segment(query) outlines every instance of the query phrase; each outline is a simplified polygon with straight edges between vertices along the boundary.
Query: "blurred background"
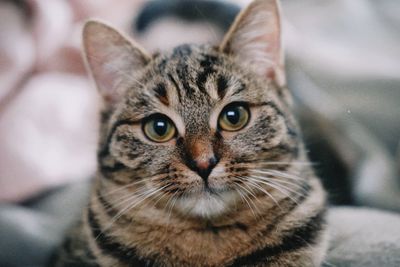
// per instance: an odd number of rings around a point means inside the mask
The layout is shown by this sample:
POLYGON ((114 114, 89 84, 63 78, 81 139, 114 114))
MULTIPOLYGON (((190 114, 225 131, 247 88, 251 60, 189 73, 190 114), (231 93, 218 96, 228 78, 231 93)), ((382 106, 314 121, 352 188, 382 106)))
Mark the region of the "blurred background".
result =
MULTIPOLYGON (((150 51, 168 49, 178 42, 219 42, 225 27, 206 20, 200 21, 181 17, 162 17, 147 21, 140 30, 135 23, 139 12, 147 0, 0 0, 0 204, 0 218, 7 217, 3 210, 22 206, 27 208, 35 200, 64 185, 80 183, 85 186, 95 171, 99 100, 93 83, 87 76, 81 56, 81 31, 84 21, 90 18, 99 18, 126 32, 150 51)), ((284 19, 284 42, 286 51, 289 88, 294 92, 297 114, 301 120, 310 155, 329 192, 333 204, 362 205, 400 211, 400 1, 388 0, 295 0, 281 0, 284 19)), ((246 0, 236 1, 226 1, 243 7, 251 1, 246 0)))

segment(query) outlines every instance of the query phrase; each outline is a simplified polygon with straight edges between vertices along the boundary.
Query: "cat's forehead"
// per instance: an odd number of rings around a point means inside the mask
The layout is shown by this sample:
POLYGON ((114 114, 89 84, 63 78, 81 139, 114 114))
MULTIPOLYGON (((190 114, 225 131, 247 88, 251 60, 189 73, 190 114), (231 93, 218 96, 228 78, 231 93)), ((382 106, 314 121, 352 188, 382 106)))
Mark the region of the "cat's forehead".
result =
POLYGON ((172 81, 173 86, 177 87, 185 98, 185 100, 192 100, 202 98, 213 92, 207 91, 207 82, 210 80, 221 79, 225 78, 225 80, 229 79, 231 75, 225 57, 214 48, 206 45, 181 45, 166 53, 154 59, 154 73, 156 74, 154 78, 159 78, 172 81))
POLYGON ((225 96, 226 90, 234 78, 225 63, 226 59, 222 56, 214 49, 208 46, 188 45, 182 45, 168 52, 155 56, 151 66, 149 66, 148 72, 144 74, 142 93, 148 95, 150 94, 156 101, 168 107, 178 109, 182 111, 189 109, 200 108, 208 109, 215 103, 221 100, 225 96))
POLYGON ((224 69, 223 58, 215 51, 210 47, 206 46, 186 45, 181 45, 166 53, 158 58, 155 59, 154 70, 156 79, 159 78, 164 81, 172 96, 175 93, 178 98, 180 104, 184 104, 186 102, 190 102, 195 105, 203 103, 205 101, 209 102, 213 95, 213 92, 207 88, 207 83, 210 79, 214 79, 217 75, 221 76, 224 69))
POLYGON ((151 64, 140 81, 140 88, 132 89, 135 93, 129 97, 129 109, 145 116, 158 112, 165 113, 172 111, 181 116, 185 123, 207 121, 216 106, 222 106, 237 101, 250 101, 261 98, 263 93, 255 88, 260 88, 254 78, 239 67, 227 56, 223 54, 213 47, 205 45, 181 45, 172 50, 162 54, 155 55, 151 64))
POLYGON ((199 64, 205 60, 213 60, 208 62, 210 64, 216 64, 221 61, 221 55, 215 47, 208 45, 183 44, 172 49, 172 50, 161 53, 158 54, 158 58, 156 55, 155 59, 162 64, 163 62, 174 63, 182 63, 188 60, 191 61, 187 63, 197 64, 195 63, 199 64))

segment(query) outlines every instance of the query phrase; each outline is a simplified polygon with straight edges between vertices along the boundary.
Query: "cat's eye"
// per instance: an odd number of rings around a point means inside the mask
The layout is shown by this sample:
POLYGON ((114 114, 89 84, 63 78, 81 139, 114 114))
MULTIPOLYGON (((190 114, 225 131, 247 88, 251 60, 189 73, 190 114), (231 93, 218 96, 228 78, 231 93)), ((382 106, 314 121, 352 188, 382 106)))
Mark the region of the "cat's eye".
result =
POLYGON ((245 127, 249 121, 250 115, 249 111, 245 104, 238 103, 234 103, 225 107, 222 111, 219 117, 218 123, 220 128, 223 130, 228 131, 238 131, 245 127))
POLYGON ((143 121, 143 131, 147 138, 148 138, 152 141, 160 143, 166 142, 170 140, 175 136, 176 130, 176 129, 173 123, 167 116, 160 114, 156 114, 143 121))

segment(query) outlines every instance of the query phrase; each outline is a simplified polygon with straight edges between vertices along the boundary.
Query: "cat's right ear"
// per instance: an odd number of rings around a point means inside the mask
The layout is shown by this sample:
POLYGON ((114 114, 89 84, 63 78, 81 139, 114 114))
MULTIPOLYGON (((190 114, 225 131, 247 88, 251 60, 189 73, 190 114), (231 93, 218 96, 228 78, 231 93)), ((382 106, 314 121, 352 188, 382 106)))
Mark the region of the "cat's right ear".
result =
POLYGON ((285 87, 286 83, 281 36, 281 20, 280 9, 278 0, 253 0, 248 7, 241 11, 228 32, 225 36, 220 46, 220 50, 236 59, 241 64, 251 69, 256 73, 268 79, 273 80, 281 87, 285 87))
POLYGON ((135 73, 145 67, 151 58, 144 50, 110 26, 98 21, 90 20, 84 25, 83 32, 83 39, 84 57, 87 63, 87 67, 95 82, 100 93, 103 97, 105 104, 111 105, 117 102, 123 93, 119 87, 121 83, 131 80, 135 81, 135 73))

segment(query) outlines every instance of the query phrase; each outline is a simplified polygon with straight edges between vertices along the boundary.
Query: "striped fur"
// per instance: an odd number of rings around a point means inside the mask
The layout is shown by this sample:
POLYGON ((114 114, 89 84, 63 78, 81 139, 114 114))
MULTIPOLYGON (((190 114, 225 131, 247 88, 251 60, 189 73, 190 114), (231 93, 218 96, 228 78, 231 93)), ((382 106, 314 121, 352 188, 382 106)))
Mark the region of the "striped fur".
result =
MULTIPOLYGON (((231 53, 240 53, 237 46, 229 52, 229 43, 249 43, 232 41, 228 38, 244 38, 242 20, 248 25, 259 25, 259 23, 249 23, 247 16, 271 5, 272 0, 257 0, 240 16, 221 47, 203 45, 182 45, 167 53, 154 55, 142 66, 141 71, 126 71, 116 86, 118 96, 104 106, 98 157, 98 169, 89 204, 79 225, 74 229, 53 263, 53 266, 320 266, 327 246, 325 219, 325 194, 308 161, 298 126, 290 108, 290 97, 282 75, 271 75, 281 67, 282 59, 276 55, 270 60, 277 61, 270 66, 261 58, 264 75, 231 53), (165 143, 154 143, 145 137, 142 130, 142 120, 155 113, 163 113, 172 120, 177 130, 177 136, 165 143), (251 115, 248 124, 238 132, 226 132, 217 127, 220 112, 230 103, 245 103, 251 115), (190 166, 192 159, 211 154, 218 160, 207 180, 202 179, 190 166), (240 28, 239 34, 235 34, 235 26, 240 28)), ((113 43, 119 44, 118 37, 114 31, 113 43)), ((88 63, 93 72, 94 62, 89 58, 88 63)), ((97 25, 97 31, 103 27, 106 33, 110 28, 97 25)), ((254 52, 260 56, 270 54, 254 52)), ((95 80, 99 73, 93 73, 95 80)))

